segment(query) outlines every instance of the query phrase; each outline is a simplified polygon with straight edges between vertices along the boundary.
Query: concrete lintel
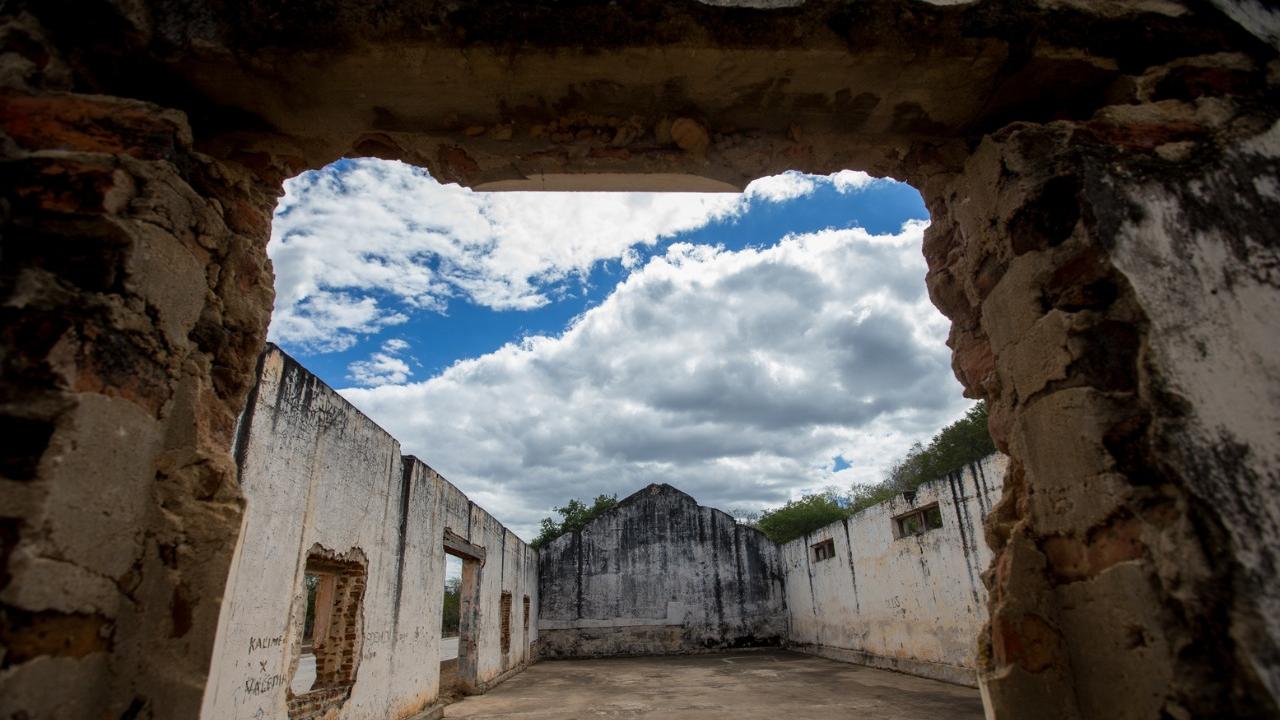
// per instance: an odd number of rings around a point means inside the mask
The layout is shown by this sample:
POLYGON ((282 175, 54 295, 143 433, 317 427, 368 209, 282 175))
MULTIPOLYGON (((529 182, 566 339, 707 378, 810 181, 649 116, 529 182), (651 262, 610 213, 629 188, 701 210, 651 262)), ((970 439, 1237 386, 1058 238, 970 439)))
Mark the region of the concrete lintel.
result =
POLYGON ((446 551, 464 558, 475 561, 483 565, 485 561, 486 551, 484 547, 473 544, 458 534, 446 528, 443 534, 443 544, 446 551))

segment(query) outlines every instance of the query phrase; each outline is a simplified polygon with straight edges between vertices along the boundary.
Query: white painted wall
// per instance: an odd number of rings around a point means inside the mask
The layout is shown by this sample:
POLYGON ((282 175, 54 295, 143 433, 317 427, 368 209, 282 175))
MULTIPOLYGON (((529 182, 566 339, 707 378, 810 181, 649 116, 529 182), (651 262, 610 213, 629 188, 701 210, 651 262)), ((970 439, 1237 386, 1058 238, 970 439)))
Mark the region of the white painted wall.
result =
POLYGON ((206 720, 287 718, 286 693, 298 657, 304 608, 303 577, 307 554, 315 543, 342 554, 358 548, 368 561, 359 667, 351 694, 338 718, 386 720, 411 717, 432 706, 438 697, 441 611, 445 565, 442 537, 446 527, 487 551, 481 574, 477 679, 484 684, 529 661, 529 643, 536 639, 537 587, 536 553, 427 465, 402 455, 397 441, 280 350, 270 345, 263 356, 259 384, 241 421, 236 451, 246 503, 242 529, 228 580, 202 712, 206 720), (499 655, 499 597, 504 590, 513 593, 511 654, 499 655), (529 594, 533 607, 530 637, 525 639, 520 616, 522 596, 529 594))
POLYGON ((997 453, 949 477, 924 484, 911 504, 900 496, 781 546, 789 619, 789 645, 806 652, 972 685, 975 681, 977 638, 986 616, 987 593, 980 578, 993 557, 982 535, 983 518, 1000 498, 1007 458, 997 453), (924 507, 936 501, 942 511, 943 527, 917 536, 894 538, 893 518, 916 507, 924 507), (814 561, 813 545, 832 538, 836 552, 833 559, 814 561))

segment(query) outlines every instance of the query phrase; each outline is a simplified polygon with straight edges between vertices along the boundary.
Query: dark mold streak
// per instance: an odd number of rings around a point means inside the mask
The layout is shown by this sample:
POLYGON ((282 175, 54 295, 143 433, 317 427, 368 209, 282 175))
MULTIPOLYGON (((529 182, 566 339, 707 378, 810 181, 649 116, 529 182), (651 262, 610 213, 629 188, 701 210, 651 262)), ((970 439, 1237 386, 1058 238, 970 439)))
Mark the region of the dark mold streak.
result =
POLYGON ((948 473, 947 480, 951 491, 957 519, 957 526, 961 536, 962 550, 964 555, 966 570, 969 578, 972 597, 976 607, 980 606, 977 590, 977 583, 972 565, 969 561, 972 554, 969 537, 966 533, 966 519, 963 510, 963 494, 957 491, 955 473, 948 473))
POLYGON ((860 602, 858 596, 856 574, 851 536, 848 524, 849 518, 845 517, 842 521, 846 537, 846 541, 848 552, 848 561, 853 595, 855 602, 855 612, 860 612, 860 602))
MULTIPOLYGON (((393 625, 393 630, 398 630, 402 597, 409 514, 409 508, 414 467, 414 457, 405 455, 402 459, 402 482, 400 502, 400 518, 396 558, 397 567, 395 575, 395 586, 392 617, 393 625)), ((393 632, 393 644, 396 633, 393 632)))

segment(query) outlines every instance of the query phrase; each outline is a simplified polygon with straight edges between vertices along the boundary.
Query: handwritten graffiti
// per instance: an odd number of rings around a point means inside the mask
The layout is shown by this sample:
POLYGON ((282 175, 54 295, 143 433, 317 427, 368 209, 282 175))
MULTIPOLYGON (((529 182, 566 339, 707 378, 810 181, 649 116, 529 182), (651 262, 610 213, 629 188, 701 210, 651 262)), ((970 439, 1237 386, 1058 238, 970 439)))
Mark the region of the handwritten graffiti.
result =
POLYGON ((397 634, 390 630, 384 630, 382 631, 371 631, 364 633, 363 637, 365 646, 375 645, 393 641, 400 642, 407 640, 411 634, 406 631, 397 634))
POLYGON ((272 637, 262 636, 249 637, 249 647, 248 652, 252 653, 253 651, 279 648, 282 646, 283 636, 276 636, 272 637))
POLYGON ((391 641, 393 636, 393 632, 389 630, 373 631, 364 633, 364 641, 366 645, 378 644, 391 641))
POLYGON ((257 678, 249 678, 245 680, 245 692, 249 695, 260 695, 270 692, 283 685, 285 681, 285 677, 279 673, 257 678))

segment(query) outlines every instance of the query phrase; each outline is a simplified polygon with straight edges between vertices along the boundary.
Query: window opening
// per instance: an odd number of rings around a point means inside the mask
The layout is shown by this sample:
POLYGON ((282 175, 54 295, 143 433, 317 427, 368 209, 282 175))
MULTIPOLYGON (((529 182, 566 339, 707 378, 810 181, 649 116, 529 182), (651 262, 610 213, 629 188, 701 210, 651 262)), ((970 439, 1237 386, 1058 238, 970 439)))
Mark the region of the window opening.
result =
POLYGON ((523 634, 526 644, 529 644, 530 632, 530 611, 531 605, 529 596, 525 595, 522 602, 523 606, 523 634))
POLYGON ((919 535, 931 530, 940 529, 943 525, 942 514, 937 502, 928 506, 897 516, 893 520, 893 526, 895 537, 900 538, 919 535))
POLYGON ((834 539, 827 539, 811 546, 813 553, 813 557, 814 561, 822 561, 835 557, 834 539))
POLYGON ((325 551, 312 551, 305 566, 301 600, 304 604, 298 664, 290 683, 288 713, 291 720, 308 720, 321 717, 342 705, 349 696, 356 677, 362 619, 362 603, 367 574, 362 563, 334 557, 325 551))
POLYGON ((510 652, 510 618, 512 598, 511 593, 505 592, 501 594, 501 652, 504 656, 510 652))

